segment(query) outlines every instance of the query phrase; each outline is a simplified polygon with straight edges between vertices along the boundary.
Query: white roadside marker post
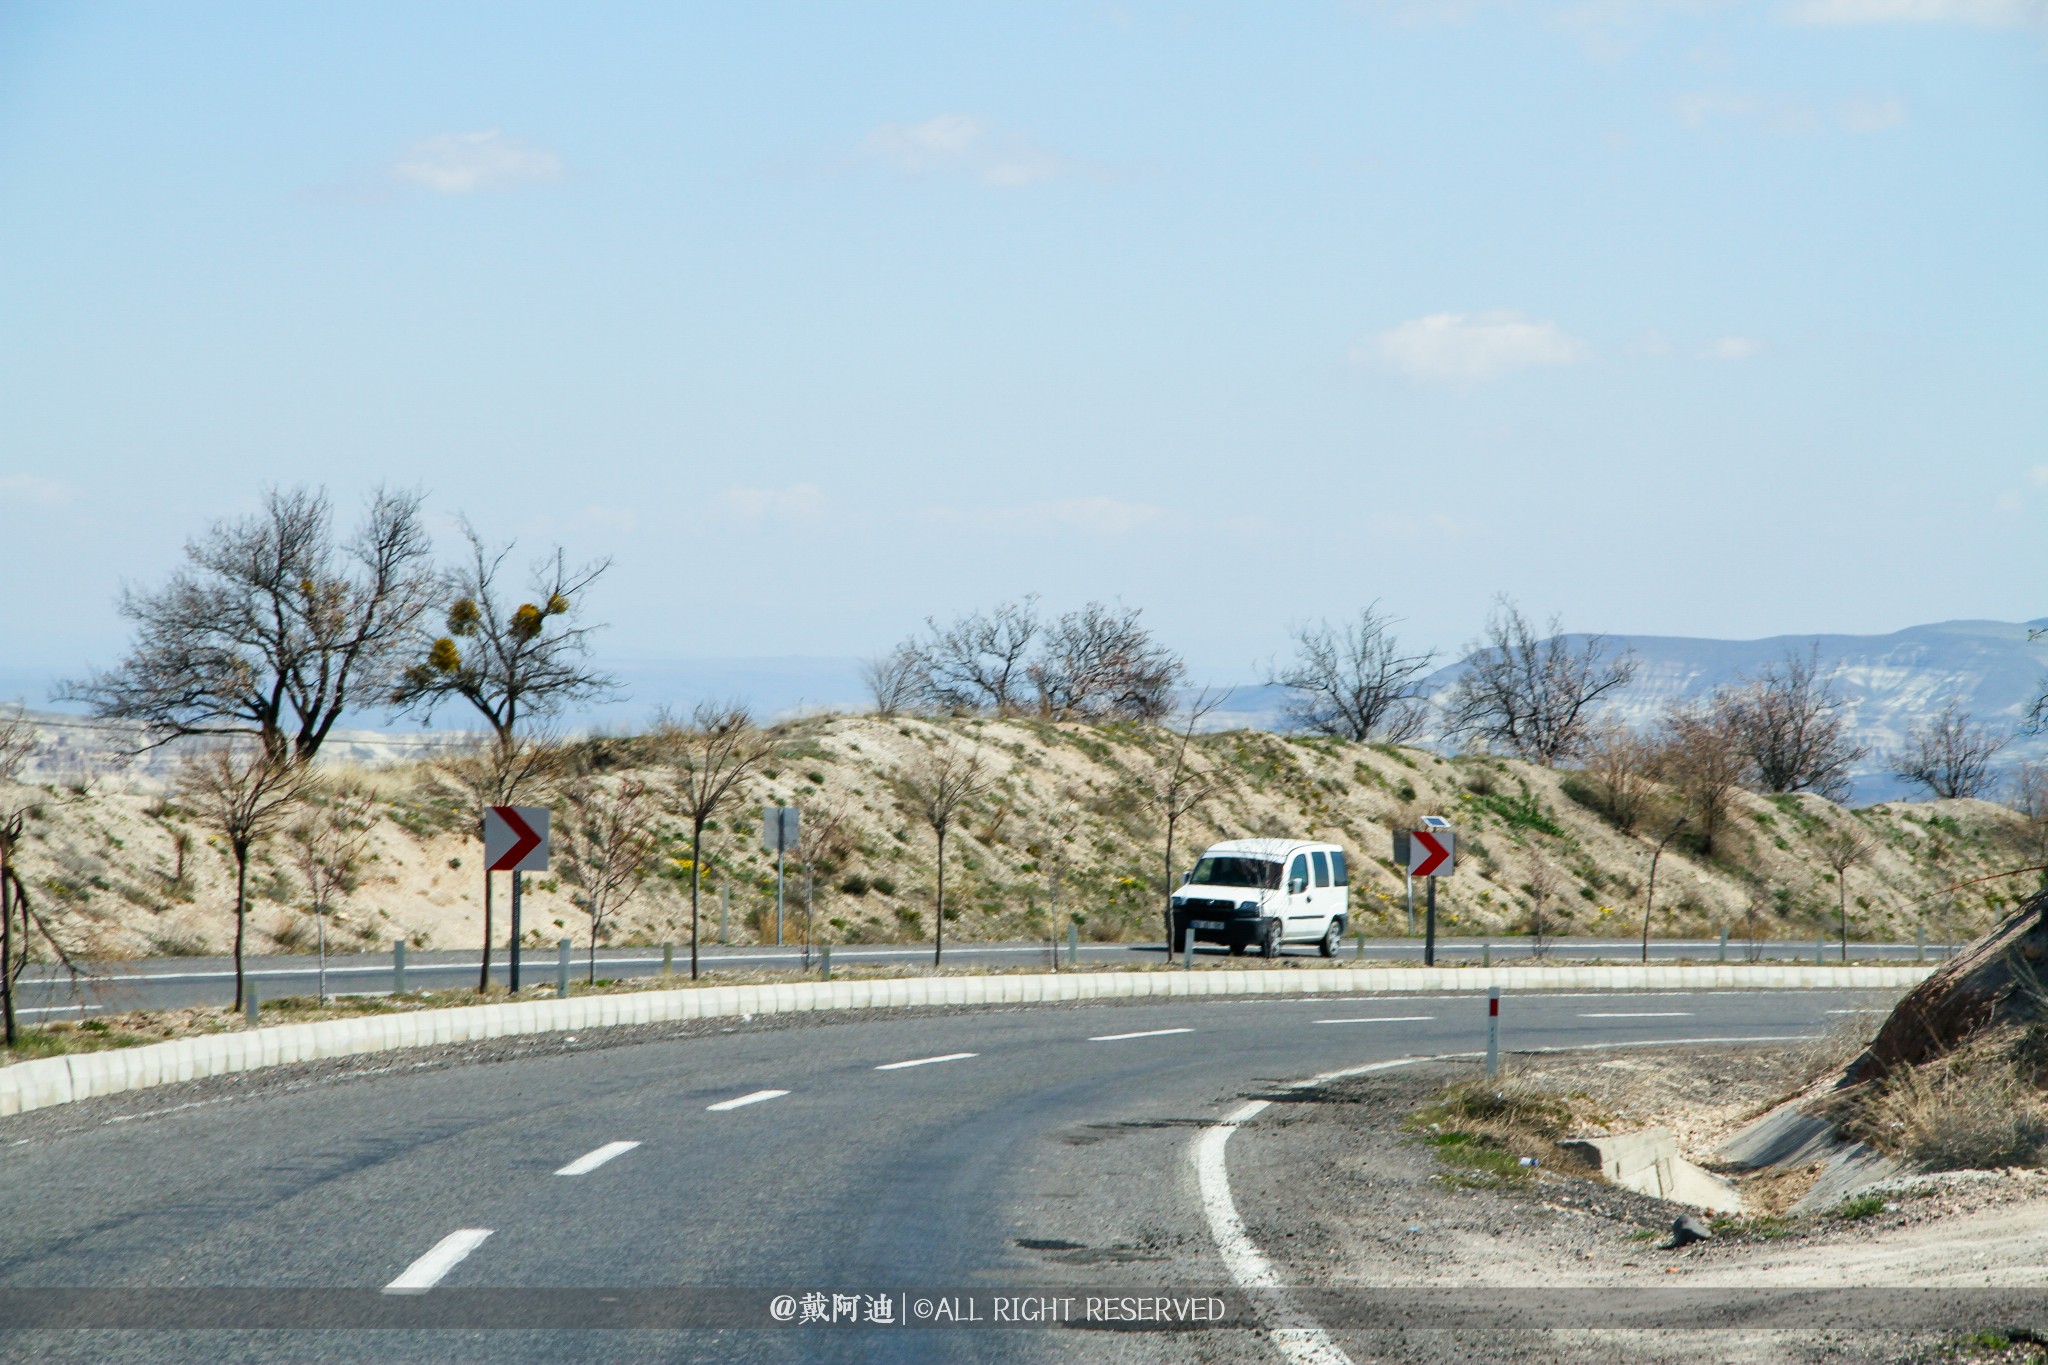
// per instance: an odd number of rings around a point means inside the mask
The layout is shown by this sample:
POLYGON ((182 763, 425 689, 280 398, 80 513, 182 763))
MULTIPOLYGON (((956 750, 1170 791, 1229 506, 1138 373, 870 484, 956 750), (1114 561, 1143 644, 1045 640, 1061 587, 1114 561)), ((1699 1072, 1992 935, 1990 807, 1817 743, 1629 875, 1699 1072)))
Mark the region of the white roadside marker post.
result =
POLYGON ((1489 987, 1487 1039, 1485 1073, 1488 1079, 1496 1078, 1498 1071, 1498 1055, 1500 987, 1489 987))

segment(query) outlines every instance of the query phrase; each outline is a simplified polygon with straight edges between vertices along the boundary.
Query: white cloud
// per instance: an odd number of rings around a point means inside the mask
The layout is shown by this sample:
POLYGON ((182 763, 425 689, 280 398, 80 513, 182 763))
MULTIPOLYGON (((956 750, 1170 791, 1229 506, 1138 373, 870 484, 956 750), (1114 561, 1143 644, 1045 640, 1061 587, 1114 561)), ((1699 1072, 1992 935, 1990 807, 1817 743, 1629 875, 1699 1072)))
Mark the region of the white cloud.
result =
POLYGON ((1907 122, 1907 111, 1903 101, 1895 97, 1864 96, 1849 100, 1840 109, 1838 121, 1844 130, 1855 133, 1869 133, 1883 131, 1902 126, 1907 122))
POLYGON ((1156 524, 1167 516, 1164 509, 1152 504, 1129 502, 1104 496, 1085 496, 1074 498, 1037 502, 1004 508, 965 509, 943 506, 927 508, 920 515, 926 520, 955 526, 1030 534, 1056 532, 1111 537, 1124 536, 1156 524))
POLYGON ((496 129, 476 132, 441 134, 421 140, 402 152, 391 169, 394 178, 439 193, 457 195, 561 180, 565 168, 556 153, 510 138, 496 129))
POLYGON ((1350 352, 1353 363, 1391 369, 1411 379, 1426 381, 1473 381, 1493 378, 1516 370, 1572 364, 1588 356, 1588 347, 1550 322, 1530 319, 1514 311, 1494 311, 1480 314, 1437 313, 1405 322, 1350 352))
POLYGON ((2027 472, 2028 481, 2035 487, 2048 488, 2048 465, 2033 465, 2027 472))
POLYGON ((861 145, 861 155, 912 178, 943 175, 963 176, 991 188, 1020 188, 1076 173, 1077 167, 1018 133, 993 133, 983 120, 968 114, 946 113, 917 123, 884 125, 867 134, 861 145))
POLYGON ((730 488, 719 494, 718 503, 726 514, 737 520, 757 523, 772 520, 808 521, 817 519, 824 512, 825 498, 819 485, 804 483, 782 489, 730 488))
POLYGON ((43 507, 52 507, 68 503, 76 493, 73 486, 65 482, 27 473, 0 474, 0 502, 18 502, 43 507))
POLYGON ((1630 344, 1630 349, 1636 354, 1652 357, 1663 357, 1671 354, 1672 348, 1669 340, 1661 331, 1650 329, 1639 334, 1630 344))
POLYGON ((1844 26, 1890 24, 1952 24, 1980 27, 2013 27, 2048 24, 2048 0, 1793 0, 1783 14, 1792 23, 1821 26, 1844 26))
POLYGON ((1724 361, 1741 361, 1751 358, 1761 350, 1761 343, 1753 338, 1729 335, 1712 340, 1701 347, 1698 353, 1699 358, 1724 361))

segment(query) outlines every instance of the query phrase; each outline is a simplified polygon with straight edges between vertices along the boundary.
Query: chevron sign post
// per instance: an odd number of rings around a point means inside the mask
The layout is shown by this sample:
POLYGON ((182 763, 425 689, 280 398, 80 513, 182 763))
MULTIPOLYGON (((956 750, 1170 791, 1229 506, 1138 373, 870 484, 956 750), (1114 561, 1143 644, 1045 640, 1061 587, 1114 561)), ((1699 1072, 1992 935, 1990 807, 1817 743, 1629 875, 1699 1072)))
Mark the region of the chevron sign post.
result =
POLYGON ((550 810, 545 807, 490 806, 484 810, 484 830, 487 901, 490 873, 500 871, 512 872, 512 889, 508 983, 515 995, 520 987, 519 960, 523 872, 548 870, 550 850, 549 831, 550 810))
POLYGON ((1455 868, 1455 834, 1441 817, 1428 817, 1429 828, 1411 832, 1407 839, 1407 867, 1411 877, 1425 877, 1427 890, 1424 959, 1425 966, 1434 966, 1436 930, 1436 901, 1435 882, 1438 877, 1453 875, 1455 868))

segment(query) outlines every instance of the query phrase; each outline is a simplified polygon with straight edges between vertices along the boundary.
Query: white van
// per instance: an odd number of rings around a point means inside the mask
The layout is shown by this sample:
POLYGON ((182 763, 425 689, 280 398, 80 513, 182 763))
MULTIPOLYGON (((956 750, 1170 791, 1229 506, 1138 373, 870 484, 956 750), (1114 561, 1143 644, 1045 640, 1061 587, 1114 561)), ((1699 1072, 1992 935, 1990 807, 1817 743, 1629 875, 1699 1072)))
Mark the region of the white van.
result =
POLYGON ((1221 842, 1206 850, 1172 899, 1174 946, 1179 949, 1191 929, 1197 942, 1226 944, 1234 955, 1255 945, 1265 957, 1277 956, 1283 943, 1317 944, 1323 956, 1334 956, 1348 922, 1348 869, 1344 849, 1332 844, 1282 839, 1250 839, 1221 842))

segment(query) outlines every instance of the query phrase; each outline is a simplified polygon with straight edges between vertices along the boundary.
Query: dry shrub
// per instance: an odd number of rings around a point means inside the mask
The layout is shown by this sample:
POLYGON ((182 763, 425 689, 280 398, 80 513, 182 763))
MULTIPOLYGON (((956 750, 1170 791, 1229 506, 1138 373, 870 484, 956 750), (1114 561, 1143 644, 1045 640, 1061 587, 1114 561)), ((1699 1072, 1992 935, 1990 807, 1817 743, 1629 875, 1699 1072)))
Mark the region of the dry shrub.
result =
POLYGON ((1936 1062, 1902 1071, 1861 1104, 1846 1126, 1856 1136, 1926 1171, 1990 1169, 2039 1165, 2048 1153, 2048 1108, 2037 1085, 2043 1039, 2035 1028, 2010 1028, 1988 1033, 1936 1062))

